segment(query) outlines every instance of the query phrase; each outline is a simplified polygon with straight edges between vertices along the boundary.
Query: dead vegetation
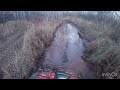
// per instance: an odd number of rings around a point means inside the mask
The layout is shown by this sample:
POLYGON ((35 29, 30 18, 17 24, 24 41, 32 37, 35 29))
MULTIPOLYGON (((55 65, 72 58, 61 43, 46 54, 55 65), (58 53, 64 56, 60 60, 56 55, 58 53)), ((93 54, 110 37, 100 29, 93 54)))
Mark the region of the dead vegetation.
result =
POLYGON ((18 32, 13 29, 15 29, 14 25, 17 25, 18 27, 17 29, 19 33, 21 29, 26 32, 25 33, 24 36, 23 34, 24 39, 20 49, 16 50, 14 50, 15 55, 14 53, 12 60, 7 61, 4 66, 1 67, 3 72, 3 75, 5 79, 8 78, 8 79, 11 78, 15 79, 28 78, 38 69, 37 65, 38 66, 40 65, 42 61, 42 57, 44 53, 45 49, 46 48, 50 45, 53 39, 54 33, 57 27, 60 25, 61 21, 52 20, 54 21, 45 21, 37 23, 24 22, 17 22, 19 23, 13 22, 7 25, 5 23, 5 28, 7 28, 5 32, 6 33, 1 35, 8 36, 8 35, 16 32, 18 32), (13 28, 9 28, 11 27, 9 25, 13 26, 13 28), (14 31, 9 31, 9 30, 13 30, 14 31), (14 24, 12 25, 11 25, 12 23, 14 24), (29 27, 27 26, 28 24, 29 26, 29 27), (7 32, 8 31, 10 32, 7 32))
POLYGON ((97 78, 111 79, 120 78, 120 49, 119 32, 119 28, 118 28, 120 25, 118 24, 116 29, 116 26, 112 27, 111 26, 111 25, 104 23, 103 24, 97 23, 96 22, 92 20, 90 21, 82 19, 76 18, 71 18, 71 20, 79 26, 83 28, 84 28, 84 32, 86 40, 88 40, 89 43, 88 44, 84 54, 84 59, 88 62, 89 62, 94 66, 96 73, 97 78), (102 73, 111 73, 113 72, 117 74, 118 75, 114 77, 106 76, 104 76, 103 78, 102 73))
POLYGON ((69 20, 71 21, 79 27, 81 27, 83 29, 84 37, 87 41, 87 46, 85 50, 83 58, 88 62, 92 64, 95 70, 96 76, 97 78, 102 79, 100 78, 107 79, 111 79, 120 78, 120 48, 119 31, 119 20, 116 25, 112 26, 114 25, 112 24, 116 22, 111 22, 107 24, 104 22, 100 23, 99 21, 89 20, 89 21, 82 18, 71 17, 67 17, 65 18, 61 18, 65 20, 69 20), (102 76, 102 73, 111 73, 113 72, 117 74, 118 75, 114 77, 108 76, 102 76))
POLYGON ((85 60, 93 65, 96 72, 97 79, 98 78, 120 78, 120 51, 119 28, 119 24, 118 22, 114 28, 112 27, 114 26, 106 24, 102 24, 98 22, 91 20, 89 20, 89 21, 82 18, 70 17, 63 17, 65 18, 61 18, 58 20, 51 20, 38 22, 40 21, 28 21, 30 22, 25 21, 19 22, 19 20, 16 24, 16 21, 10 22, 8 22, 4 24, 0 24, 0 39, 1 44, 2 46, 2 41, 4 41, 8 39, 9 38, 6 39, 4 38, 15 33, 16 32, 21 30, 25 31, 25 34, 23 36, 24 39, 20 49, 16 50, 15 48, 13 58, 12 60, 8 60, 8 62, 5 62, 5 64, 1 66, 0 71, 1 72, 3 73, 3 78, 15 78, 17 79, 28 78, 38 69, 37 66, 39 66, 42 61, 42 57, 44 54, 45 50, 51 43, 53 39, 55 30, 63 21, 68 20, 72 22, 83 29, 82 31, 83 31, 85 39, 88 41, 88 44, 84 54, 85 54, 84 57, 85 60), (117 73, 117 77, 101 77, 102 73, 110 73, 113 72, 117 73), (17 25, 17 29, 16 27, 17 25))

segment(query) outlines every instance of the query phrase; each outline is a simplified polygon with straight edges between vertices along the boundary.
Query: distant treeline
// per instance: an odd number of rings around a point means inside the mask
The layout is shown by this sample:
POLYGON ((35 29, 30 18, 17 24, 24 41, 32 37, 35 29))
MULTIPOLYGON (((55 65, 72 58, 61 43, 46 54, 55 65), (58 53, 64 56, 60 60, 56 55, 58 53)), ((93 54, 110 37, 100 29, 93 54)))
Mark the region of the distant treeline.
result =
POLYGON ((112 21, 110 20, 114 18, 115 20, 116 16, 118 16, 117 12, 113 11, 115 12, 109 11, 0 11, 0 23, 2 23, 12 20, 19 20, 24 19, 29 20, 35 18, 35 19, 40 18, 45 19, 43 18, 47 19, 51 18, 49 19, 57 18, 65 16, 72 16, 81 17, 88 20, 95 20, 107 22, 108 22, 112 21))
POLYGON ((51 19, 54 18, 56 18, 64 16, 76 15, 78 15, 76 14, 81 12, 77 12, 65 11, 0 11, 0 23, 3 23, 7 21, 13 20, 17 20, 24 19, 29 20, 35 18, 35 19, 38 18, 44 18, 42 19, 47 18, 49 19, 50 17, 51 19))

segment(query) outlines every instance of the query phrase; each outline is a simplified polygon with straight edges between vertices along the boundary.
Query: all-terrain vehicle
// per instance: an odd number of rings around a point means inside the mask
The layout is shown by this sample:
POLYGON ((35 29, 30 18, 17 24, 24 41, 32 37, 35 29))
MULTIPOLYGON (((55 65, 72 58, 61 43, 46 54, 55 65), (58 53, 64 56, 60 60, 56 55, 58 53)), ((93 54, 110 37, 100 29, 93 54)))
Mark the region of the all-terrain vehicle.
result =
POLYGON ((64 68, 60 67, 58 67, 54 65, 46 64, 48 65, 44 65, 41 67, 40 68, 38 71, 37 73, 36 71, 36 73, 32 75, 30 79, 80 79, 80 77, 81 79, 80 74, 78 74, 70 70, 65 70, 64 68))

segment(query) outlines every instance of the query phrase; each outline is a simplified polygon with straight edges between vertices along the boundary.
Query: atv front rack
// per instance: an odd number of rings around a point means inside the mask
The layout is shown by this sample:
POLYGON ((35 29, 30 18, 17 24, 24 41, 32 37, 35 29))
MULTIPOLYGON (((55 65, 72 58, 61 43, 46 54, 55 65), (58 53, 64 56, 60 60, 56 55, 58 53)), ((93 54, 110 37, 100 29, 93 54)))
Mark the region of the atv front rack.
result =
POLYGON ((62 67, 58 67, 54 65, 46 64, 48 65, 45 65, 41 67, 40 68, 37 73, 36 73, 30 78, 33 79, 80 79, 80 77, 81 79, 80 74, 74 73, 71 74, 71 73, 65 71, 62 67))

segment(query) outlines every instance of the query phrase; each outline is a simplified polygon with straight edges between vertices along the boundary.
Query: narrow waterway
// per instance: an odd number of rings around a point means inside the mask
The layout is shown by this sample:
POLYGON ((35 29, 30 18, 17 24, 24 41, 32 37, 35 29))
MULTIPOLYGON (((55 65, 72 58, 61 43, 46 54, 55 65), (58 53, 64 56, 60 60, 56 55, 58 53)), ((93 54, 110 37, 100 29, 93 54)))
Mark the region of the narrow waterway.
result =
POLYGON ((48 47, 45 55, 45 59, 43 64, 45 65, 46 64, 51 64, 59 66, 61 66, 66 69, 72 70, 78 73, 81 73, 83 79, 84 78, 94 78, 94 76, 92 70, 91 71, 87 63, 82 59, 84 48, 84 46, 82 38, 79 37, 78 30, 76 27, 68 23, 64 23, 57 29, 57 33, 56 31, 55 36, 51 46, 49 48, 48 47))

